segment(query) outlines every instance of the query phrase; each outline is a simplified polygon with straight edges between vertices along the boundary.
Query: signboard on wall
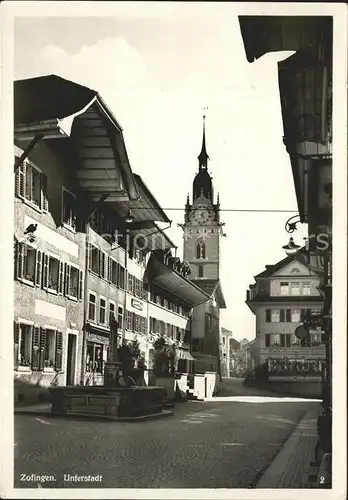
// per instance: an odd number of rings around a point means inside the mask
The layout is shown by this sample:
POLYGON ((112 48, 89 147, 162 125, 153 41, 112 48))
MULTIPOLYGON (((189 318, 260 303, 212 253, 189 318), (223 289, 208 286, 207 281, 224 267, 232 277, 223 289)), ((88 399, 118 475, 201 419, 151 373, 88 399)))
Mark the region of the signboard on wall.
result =
POLYGON ((132 299, 131 302, 132 307, 133 307, 138 310, 141 311, 143 310, 143 303, 135 299, 132 299))

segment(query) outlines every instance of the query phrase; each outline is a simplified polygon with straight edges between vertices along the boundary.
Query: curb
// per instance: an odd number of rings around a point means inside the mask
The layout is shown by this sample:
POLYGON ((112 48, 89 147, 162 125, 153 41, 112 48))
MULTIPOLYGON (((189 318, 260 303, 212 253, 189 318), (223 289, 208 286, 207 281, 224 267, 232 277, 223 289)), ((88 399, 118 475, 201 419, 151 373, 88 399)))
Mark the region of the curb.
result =
POLYGON ((52 413, 48 411, 15 410, 14 414, 21 415, 42 416, 52 418, 73 419, 77 420, 82 419, 82 420, 101 421, 109 421, 132 422, 136 422, 166 417, 173 416, 173 411, 164 410, 160 413, 151 414, 147 415, 131 417, 116 417, 105 415, 97 415, 82 413, 76 413, 58 414, 52 413))
MULTIPOLYGON (((304 434, 303 429, 308 425, 308 421, 316 417, 321 410, 318 404, 318 407, 309 409, 299 422, 286 441, 272 462, 254 488, 278 488, 291 487, 289 486, 284 486, 285 480, 285 474, 288 473, 288 467, 291 460, 296 454, 296 449, 300 442, 301 438, 304 434)), ((301 488, 306 487, 303 485, 295 485, 290 488, 301 488)))

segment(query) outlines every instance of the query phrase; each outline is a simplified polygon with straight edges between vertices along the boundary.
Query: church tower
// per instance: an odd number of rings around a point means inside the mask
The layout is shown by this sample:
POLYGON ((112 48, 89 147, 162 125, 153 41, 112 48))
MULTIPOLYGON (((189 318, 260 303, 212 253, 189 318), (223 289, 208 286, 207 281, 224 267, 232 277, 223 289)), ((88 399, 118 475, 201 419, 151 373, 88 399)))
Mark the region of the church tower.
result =
POLYGON ((185 209, 185 222, 182 226, 184 233, 184 241, 183 258, 190 264, 191 270, 190 279, 196 281, 199 287, 206 280, 213 280, 218 282, 220 277, 220 239, 222 232, 220 218, 219 197, 214 204, 214 192, 212 179, 208 171, 208 162, 210 159, 206 150, 205 123, 205 116, 203 116, 203 135, 201 152, 198 157, 199 167, 193 182, 192 205, 188 194, 185 209))

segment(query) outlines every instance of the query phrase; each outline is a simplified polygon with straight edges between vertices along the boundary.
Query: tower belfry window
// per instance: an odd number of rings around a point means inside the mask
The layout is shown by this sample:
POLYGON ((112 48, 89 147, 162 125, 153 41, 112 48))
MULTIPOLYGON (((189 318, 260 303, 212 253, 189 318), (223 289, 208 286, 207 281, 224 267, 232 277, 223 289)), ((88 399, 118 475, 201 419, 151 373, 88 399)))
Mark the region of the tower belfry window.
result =
POLYGON ((205 259, 206 253, 206 249, 205 244, 203 241, 199 241, 198 243, 197 241, 196 251, 196 255, 197 259, 205 259))

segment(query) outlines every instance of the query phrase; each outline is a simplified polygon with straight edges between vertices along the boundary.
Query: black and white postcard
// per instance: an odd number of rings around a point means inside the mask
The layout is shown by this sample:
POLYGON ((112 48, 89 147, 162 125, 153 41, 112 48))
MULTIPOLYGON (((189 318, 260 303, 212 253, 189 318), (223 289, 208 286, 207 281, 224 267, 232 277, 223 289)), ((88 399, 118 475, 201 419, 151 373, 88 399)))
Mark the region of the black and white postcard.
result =
POLYGON ((347 6, 339 3, 157 2, 18 2, 4 1, 1 5, 1 304, 2 498, 133 498, 344 499, 345 495, 346 432, 347 168, 347 6))

